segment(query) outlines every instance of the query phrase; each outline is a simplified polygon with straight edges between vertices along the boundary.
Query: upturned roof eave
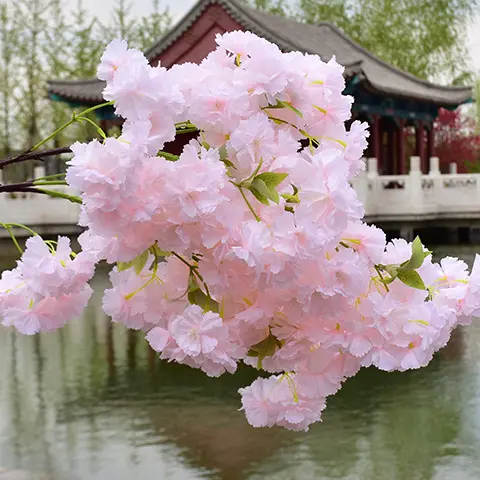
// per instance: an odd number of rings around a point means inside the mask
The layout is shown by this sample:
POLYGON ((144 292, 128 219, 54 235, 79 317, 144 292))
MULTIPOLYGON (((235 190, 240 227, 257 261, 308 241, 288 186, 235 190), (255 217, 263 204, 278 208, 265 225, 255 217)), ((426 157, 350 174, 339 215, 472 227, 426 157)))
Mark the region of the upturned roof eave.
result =
POLYGON ((408 100, 414 100, 418 102, 433 104, 441 108, 443 107, 448 108, 455 108, 463 104, 471 102, 473 99, 473 91, 471 87, 459 88, 456 92, 458 93, 458 97, 454 99, 449 99, 445 97, 438 97, 434 98, 423 95, 416 95, 410 92, 407 94, 397 89, 390 89, 384 86, 379 87, 373 79, 363 73, 362 78, 362 85, 370 92, 385 96, 386 94, 390 97, 408 100))

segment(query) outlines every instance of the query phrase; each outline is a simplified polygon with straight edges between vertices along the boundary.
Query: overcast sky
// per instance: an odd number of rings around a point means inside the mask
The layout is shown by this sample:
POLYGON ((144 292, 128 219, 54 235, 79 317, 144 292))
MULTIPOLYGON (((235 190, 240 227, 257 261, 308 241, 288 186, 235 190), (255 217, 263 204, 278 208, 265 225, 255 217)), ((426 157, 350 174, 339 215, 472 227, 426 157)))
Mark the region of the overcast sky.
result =
MULTIPOLYGON (((480 74, 480 13, 472 21, 468 29, 468 38, 467 42, 475 70, 480 74)), ((83 0, 84 6, 98 17, 106 20, 109 16, 112 8, 117 0, 83 0)), ((168 6, 175 21, 180 19, 183 14, 195 3, 195 0, 163 0, 161 3, 168 6)), ((136 15, 141 16, 148 14, 151 9, 152 0, 130 0, 133 6, 132 13, 136 15)), ((73 6, 77 0, 68 0, 73 6)))

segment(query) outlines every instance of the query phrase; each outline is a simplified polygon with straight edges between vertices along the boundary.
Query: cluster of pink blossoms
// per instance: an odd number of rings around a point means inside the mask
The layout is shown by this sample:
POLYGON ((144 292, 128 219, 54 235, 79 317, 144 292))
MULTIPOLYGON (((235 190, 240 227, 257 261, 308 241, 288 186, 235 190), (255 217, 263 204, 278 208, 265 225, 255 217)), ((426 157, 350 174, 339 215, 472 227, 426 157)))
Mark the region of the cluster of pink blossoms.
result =
POLYGON ((317 56, 298 53, 282 53, 276 46, 248 32, 232 32, 217 37, 218 47, 199 65, 185 63, 168 69, 150 66, 144 56, 121 41, 112 42, 105 52, 97 74, 107 82, 104 99, 114 101, 117 114, 125 118, 121 137, 71 146, 74 152, 67 174, 67 182, 81 194, 83 202, 80 224, 87 229, 79 238, 84 251, 72 260, 63 238, 54 252, 34 236, 16 270, 3 274, 0 286, 0 315, 24 334, 55 328, 82 309, 91 291, 85 282, 92 276, 94 262, 102 260, 117 264, 111 274, 112 289, 106 290, 102 306, 114 321, 145 332, 147 339, 162 359, 190 365, 213 377, 236 370, 239 360, 272 374, 240 390, 247 419, 255 427, 279 425, 298 431, 319 420, 328 395, 334 394, 360 367, 373 365, 386 371, 418 368, 427 364, 435 352, 446 344, 453 329, 480 313, 480 256, 476 258, 471 277, 464 262, 449 257, 436 264, 419 241, 395 240, 387 245, 383 231, 362 222, 363 208, 349 182, 365 166, 361 158, 368 134, 366 124, 353 122, 348 132, 344 124, 350 117, 352 98, 341 94, 345 86, 342 67, 333 59, 326 64, 317 56), (179 157, 163 151, 165 144, 197 130, 198 137, 188 143, 179 157))
POLYGON ((67 320, 79 315, 86 306, 93 291, 87 283, 94 274, 95 258, 87 252, 82 252, 77 255, 72 253, 69 239, 65 237, 59 237, 58 242, 44 242, 39 235, 27 239, 26 250, 16 268, 10 271, 5 271, 0 278, 0 316, 5 326, 14 326, 20 333, 29 335, 44 331, 49 331, 62 327, 67 320))

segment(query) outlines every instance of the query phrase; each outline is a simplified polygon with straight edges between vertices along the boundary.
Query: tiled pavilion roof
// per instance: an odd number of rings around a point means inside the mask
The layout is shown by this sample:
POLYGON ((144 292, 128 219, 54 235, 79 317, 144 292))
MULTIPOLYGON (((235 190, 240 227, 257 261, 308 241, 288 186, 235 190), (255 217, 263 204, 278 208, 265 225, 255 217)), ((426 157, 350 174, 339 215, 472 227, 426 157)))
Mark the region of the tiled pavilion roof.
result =
MULTIPOLYGON (((334 54, 339 63, 345 66, 347 77, 355 74, 368 90, 382 95, 409 99, 432 103, 439 106, 456 107, 472 98, 472 89, 465 87, 451 87, 438 85, 419 79, 388 64, 363 48, 348 37, 341 30, 329 23, 322 23, 315 25, 300 23, 290 19, 261 12, 247 7, 235 0, 199 0, 174 28, 145 53, 150 62, 155 62, 168 49, 182 38, 201 17, 208 7, 215 5, 220 7, 243 28, 259 35, 276 44, 284 51, 300 51, 318 55, 327 62, 334 54)), ((104 82, 94 79, 72 81, 54 80, 48 81, 48 89, 51 97, 75 103, 97 104, 103 102, 102 95, 104 82)))

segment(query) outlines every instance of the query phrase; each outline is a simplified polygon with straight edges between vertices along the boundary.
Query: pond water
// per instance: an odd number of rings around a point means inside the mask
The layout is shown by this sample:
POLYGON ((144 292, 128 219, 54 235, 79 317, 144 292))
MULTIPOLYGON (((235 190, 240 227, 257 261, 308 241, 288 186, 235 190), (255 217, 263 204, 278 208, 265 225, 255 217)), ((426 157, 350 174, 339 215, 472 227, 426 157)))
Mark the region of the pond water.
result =
MULTIPOLYGON (((321 424, 314 425, 308 433, 294 433, 279 429, 254 429, 246 423, 236 391, 256 378, 255 370, 243 368, 235 375, 210 380, 198 371, 159 361, 140 335, 111 324, 100 308, 102 292, 108 284, 107 271, 100 271, 94 280, 95 296, 83 317, 57 332, 30 337, 19 336, 7 329, 0 328, 0 479, 64 480, 89 479, 115 480, 146 479, 221 479, 236 480, 285 479, 472 480, 480 478, 480 328, 478 324, 455 332, 450 342, 425 369, 404 373, 387 374, 373 369, 364 370, 348 381, 337 395, 330 398, 321 424)), ((471 261, 476 248, 450 247, 440 253, 451 253, 471 261)))

